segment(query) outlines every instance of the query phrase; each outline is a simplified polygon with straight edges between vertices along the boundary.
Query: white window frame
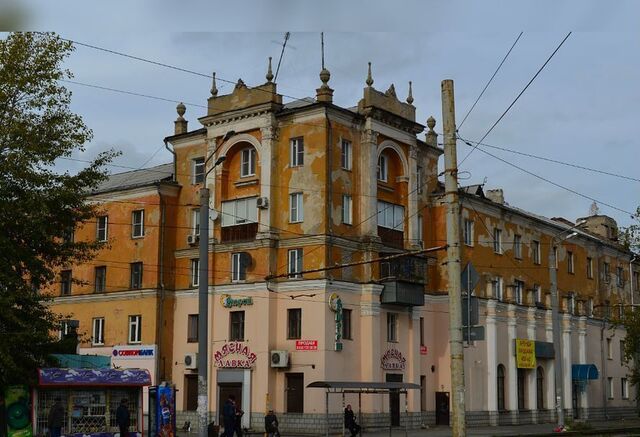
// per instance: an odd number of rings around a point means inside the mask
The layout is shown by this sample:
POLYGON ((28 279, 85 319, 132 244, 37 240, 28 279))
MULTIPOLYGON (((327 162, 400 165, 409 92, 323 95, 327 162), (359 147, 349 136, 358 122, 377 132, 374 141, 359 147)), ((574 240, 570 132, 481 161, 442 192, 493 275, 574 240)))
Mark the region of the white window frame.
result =
POLYGON ((398 342, 398 313, 387 312, 387 342, 398 342))
POLYGON ((192 180, 192 185, 200 184, 205 182, 205 172, 206 162, 205 157, 196 157, 191 160, 192 180))
POLYGON ((569 314, 574 315, 575 315, 576 311, 576 305, 575 294, 576 293, 572 292, 568 294, 568 307, 567 309, 569 314))
POLYGON ((70 330, 70 320, 62 320, 60 323, 60 327, 58 333, 58 337, 61 341, 63 339, 66 334, 67 336, 70 330))
POLYGON ((140 344, 142 341, 142 337, 141 333, 142 327, 141 323, 142 321, 142 315, 129 315, 128 343, 131 344, 140 344))
POLYGON ((377 226, 404 232, 404 206, 390 203, 378 199, 377 206, 377 226))
POLYGON ((622 399, 628 399, 629 397, 629 388, 628 379, 622 376, 621 381, 621 395, 622 399))
POLYGON ((593 317, 594 309, 594 305, 593 298, 589 298, 588 301, 588 317, 593 317))
POLYGON ((472 247, 474 246, 474 222, 473 220, 466 219, 464 220, 463 235, 463 240, 465 245, 472 247))
POLYGON ((341 168, 348 171, 352 170, 352 144, 350 141, 343 139, 341 142, 341 168))
POLYGON ((290 138, 290 167, 304 166, 304 141, 303 137, 299 137, 295 138, 290 138))
POLYGON ((574 254, 573 251, 567 251, 567 269, 568 273, 573 274, 575 273, 574 254))
POLYGON ((199 263, 199 258, 193 258, 195 259, 191 259, 191 286, 196 288, 199 284, 199 272, 200 268, 199 263))
POLYGON ((96 222, 96 237, 97 241, 99 241, 104 242, 108 240, 108 215, 104 215, 102 216, 97 217, 96 222), (101 232, 104 232, 104 235, 101 239, 101 232), (100 222, 104 222, 103 224, 100 222))
POLYGON ((540 303, 544 303, 543 302, 542 288, 540 284, 534 284, 535 296, 536 302, 540 303))
POLYGON ((524 282, 519 280, 515 280, 514 292, 515 296, 516 304, 521 305, 523 304, 524 300, 524 296, 525 284, 524 282))
POLYGON ((518 234, 514 234, 514 243, 513 241, 514 247, 514 257, 518 259, 522 259, 522 236, 518 234))
POLYGON ((145 213, 144 209, 139 209, 141 210, 136 210, 132 212, 132 238, 139 238, 144 237, 144 219, 145 213), (139 221, 137 221, 137 215, 139 215, 139 221))
POLYGON ((249 148, 242 149, 241 152, 240 177, 248 177, 255 176, 256 172, 256 150, 252 147, 247 147, 249 148))
POLYGON ((303 262, 303 248, 297 248, 288 250, 288 264, 287 270, 289 278, 302 278, 303 262))
POLYGON ((607 380, 607 398, 610 400, 614 399, 614 390, 613 377, 608 377, 607 380))
POLYGON ((554 246, 552 249, 554 253, 554 268, 557 269, 558 267, 559 260, 558 259, 558 247, 554 246))
POLYGON ((352 196, 347 194, 343 194, 342 199, 342 224, 352 225, 352 207, 353 205, 352 196))
POLYGON ((199 236, 200 232, 200 210, 199 208, 195 208, 191 210, 191 215, 192 231, 193 235, 198 236, 199 236))
POLYGON ((304 218, 304 198, 302 192, 295 193, 291 193, 289 196, 289 215, 290 223, 298 223, 303 222, 304 218))
POLYGON ((222 212, 221 217, 221 226, 224 227, 252 223, 257 223, 258 220, 257 197, 253 196, 254 197, 246 197, 222 202, 221 208, 222 212))
POLYGON ((383 153, 381 153, 378 158, 377 169, 377 181, 388 182, 388 157, 383 153))
POLYGON ((540 241, 536 240, 532 240, 532 252, 533 263, 537 265, 541 265, 541 246, 540 241))
POLYGON ((232 282, 242 282, 246 280, 246 266, 243 266, 243 252, 238 252, 236 253, 232 253, 231 261, 232 263, 232 267, 231 271, 232 275, 232 282))
POLYGON ((92 319, 92 336, 91 340, 93 346, 100 346, 104 345, 104 329, 105 321, 104 317, 97 317, 92 319))
POLYGON ((502 230, 498 228, 494 228, 493 233, 493 240, 494 253, 498 254, 502 254, 503 252, 502 239, 502 230))
POLYGON ((503 301, 504 299, 504 281, 502 277, 495 277, 493 281, 492 282, 493 292, 494 298, 495 298, 499 301, 503 301))

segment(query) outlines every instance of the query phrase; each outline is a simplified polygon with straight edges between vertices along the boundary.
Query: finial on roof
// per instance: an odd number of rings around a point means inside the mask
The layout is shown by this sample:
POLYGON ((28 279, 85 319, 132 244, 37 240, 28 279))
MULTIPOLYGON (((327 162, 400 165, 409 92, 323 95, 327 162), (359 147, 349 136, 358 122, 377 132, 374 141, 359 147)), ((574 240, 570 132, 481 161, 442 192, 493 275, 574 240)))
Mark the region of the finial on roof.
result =
POLYGON ((274 76, 272 72, 272 57, 269 57, 268 66, 268 70, 266 76, 266 78, 268 82, 272 82, 274 76))
POLYGON ((218 90, 216 84, 216 74, 214 71, 212 74, 212 86, 210 91, 212 96, 215 97, 217 96, 218 92, 218 90))
POLYGON ((436 121, 433 116, 430 116, 427 120, 427 125, 429 129, 429 132, 434 132, 434 128, 436 124, 436 121))
POLYGON ((406 100, 407 103, 411 105, 413 103, 414 99, 412 95, 412 81, 409 81, 409 89, 408 96, 406 100))
POLYGON ((599 215, 599 208, 596 202, 594 201, 591 205, 589 214, 590 216, 594 216, 599 215))
POLYGON ((395 91, 395 87, 393 82, 385 93, 386 96, 392 97, 397 99, 397 96, 395 91))
POLYGON ((333 91, 329 86, 328 83, 330 79, 330 74, 329 70, 323 67, 319 74, 322 84, 316 91, 316 100, 320 102, 327 102, 332 103, 333 91))
POLYGON ((178 116, 174 123, 174 134, 177 135, 186 133, 188 130, 188 122, 183 116, 186 111, 186 107, 181 101, 176 107, 176 109, 178 116))
POLYGON ((181 121, 184 120, 183 114, 184 115, 186 111, 186 108, 183 102, 181 102, 177 105, 176 110, 177 112, 179 117, 177 119, 181 121))
POLYGON ((242 88, 242 87, 246 88, 246 84, 244 82, 241 78, 239 78, 235 86, 235 89, 242 88))
POLYGON ((366 80, 366 84, 370 87, 373 85, 374 81, 372 77, 371 66, 371 62, 368 62, 368 74, 366 80))
POLYGON ((434 130, 435 124, 436 126, 436 121, 433 116, 430 116, 427 120, 428 132, 427 130, 426 137, 426 143, 430 146, 436 148, 437 148, 437 134, 434 130))
POLYGON ((320 73, 319 76, 322 82, 321 88, 327 88, 328 86, 328 82, 330 79, 330 73, 328 69, 324 68, 323 68, 320 73))

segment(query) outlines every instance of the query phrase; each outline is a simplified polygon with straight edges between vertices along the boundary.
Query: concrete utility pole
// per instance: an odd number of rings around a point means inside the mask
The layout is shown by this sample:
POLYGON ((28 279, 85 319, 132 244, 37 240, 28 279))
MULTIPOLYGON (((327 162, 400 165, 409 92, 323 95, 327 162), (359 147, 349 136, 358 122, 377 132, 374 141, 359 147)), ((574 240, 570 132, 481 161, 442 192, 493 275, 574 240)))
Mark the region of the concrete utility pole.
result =
MULTIPOLYGON (((199 437, 207 437, 208 417, 208 326, 208 319, 209 315, 208 306, 208 254, 209 232, 209 189, 204 187, 200 190, 199 231, 199 268, 198 311, 198 355, 197 359, 198 373, 198 401, 197 405, 199 433, 199 437)), ((206 175, 203 182, 206 186, 206 175)))
POLYGON ((466 435, 465 401, 464 361, 463 348, 461 290, 461 261, 459 225, 460 211, 458 192, 455 112, 454 95, 454 86, 452 80, 445 80, 441 82, 442 92, 442 105, 445 167, 445 199, 447 206, 446 216, 447 252, 450 339, 452 410, 452 431, 454 437, 462 437, 466 435))
POLYGON ((564 387, 563 368, 563 357, 561 341, 560 321, 559 310, 559 300, 557 284, 556 253, 554 244, 557 240, 552 236, 549 251, 549 263, 550 285, 552 312, 552 318, 553 340, 555 351, 554 377, 556 400, 557 422, 560 427, 564 427, 564 397, 563 393, 564 387))

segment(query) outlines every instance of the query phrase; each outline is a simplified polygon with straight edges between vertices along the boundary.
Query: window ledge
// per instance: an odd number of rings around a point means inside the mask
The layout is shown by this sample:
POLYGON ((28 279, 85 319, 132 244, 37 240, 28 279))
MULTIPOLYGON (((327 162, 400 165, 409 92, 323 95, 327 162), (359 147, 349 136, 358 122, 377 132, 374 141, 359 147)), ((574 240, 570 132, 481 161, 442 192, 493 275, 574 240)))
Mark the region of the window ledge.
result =
POLYGON ((391 192, 391 193, 395 191, 393 187, 388 186, 387 184, 381 181, 378 181, 377 185, 378 189, 380 189, 384 191, 391 192))
POLYGON ((256 185, 259 183, 259 179, 254 177, 253 179, 244 180, 240 180, 233 183, 237 187, 241 187, 245 186, 256 185))
POLYGON ((130 238, 135 239, 142 239, 146 236, 145 235, 141 235, 139 236, 133 236, 130 238))

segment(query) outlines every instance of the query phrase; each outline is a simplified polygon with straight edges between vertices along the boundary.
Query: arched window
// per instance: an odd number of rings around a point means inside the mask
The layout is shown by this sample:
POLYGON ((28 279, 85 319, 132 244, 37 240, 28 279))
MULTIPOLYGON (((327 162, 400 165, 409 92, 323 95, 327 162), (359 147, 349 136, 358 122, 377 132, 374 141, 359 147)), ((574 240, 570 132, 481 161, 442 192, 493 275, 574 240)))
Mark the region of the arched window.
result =
POLYGON ((542 411, 545 407, 544 406, 544 371, 542 367, 538 365, 536 373, 536 393, 537 409, 542 411))
POLYGON ((378 158, 377 173, 377 179, 384 182, 387 182, 388 178, 388 160, 387 156, 383 153, 381 153, 378 158))
POLYGON ((497 407, 499 411, 505 411, 505 370, 504 366, 500 364, 497 368, 497 407))

